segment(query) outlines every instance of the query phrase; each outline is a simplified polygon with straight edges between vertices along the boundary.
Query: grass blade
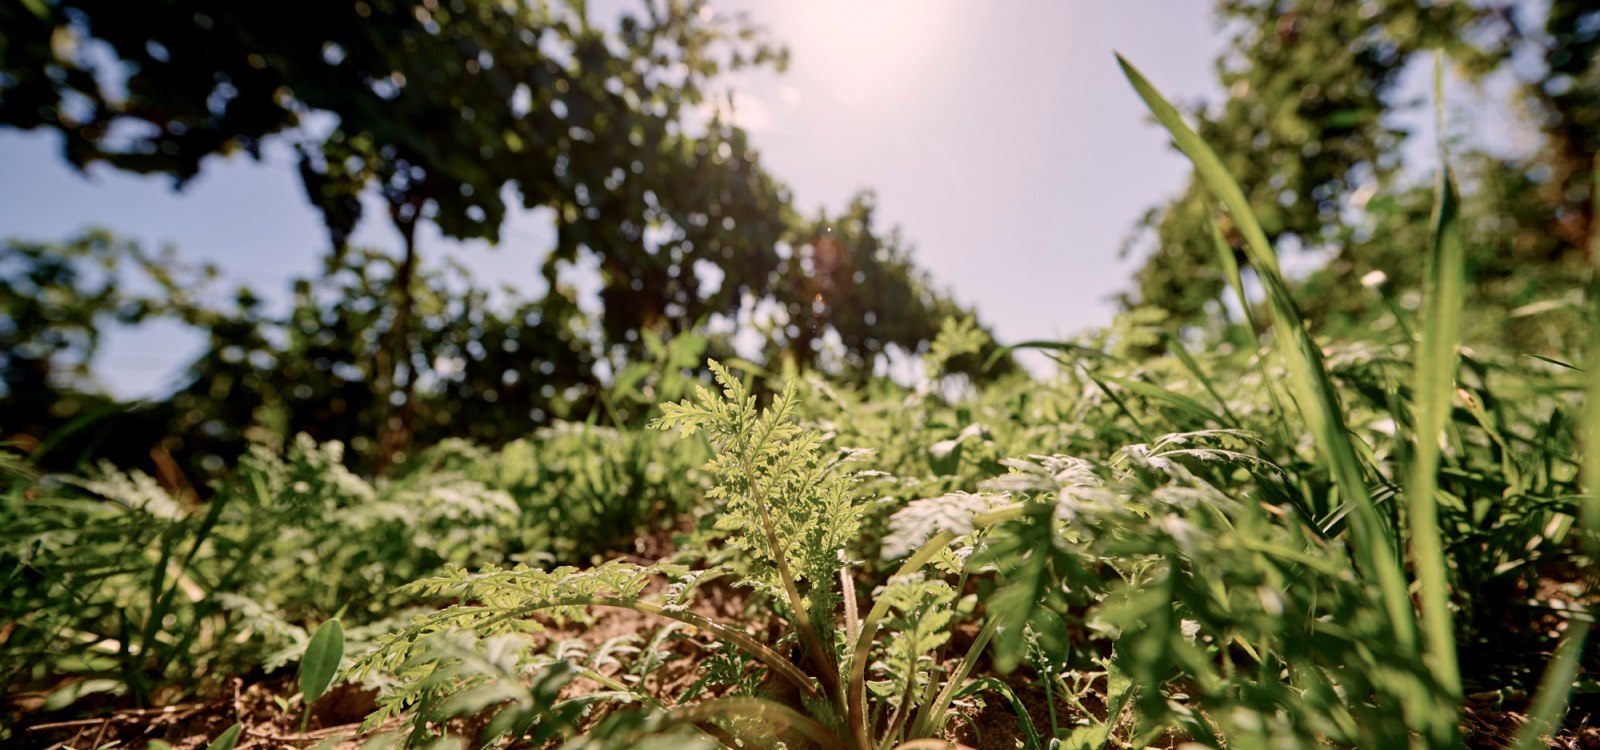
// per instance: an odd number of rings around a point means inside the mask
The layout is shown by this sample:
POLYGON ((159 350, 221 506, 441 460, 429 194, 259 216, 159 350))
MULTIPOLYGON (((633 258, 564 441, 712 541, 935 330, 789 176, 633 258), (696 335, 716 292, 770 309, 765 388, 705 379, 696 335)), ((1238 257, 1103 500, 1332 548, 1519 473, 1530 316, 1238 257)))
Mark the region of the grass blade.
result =
POLYGON ((1555 732, 1559 726, 1557 722, 1565 707, 1575 677, 1580 667, 1583 648, 1591 623, 1586 620, 1569 619, 1569 628, 1542 678, 1536 695, 1528 713, 1528 718, 1517 734, 1513 750, 1531 750, 1548 746, 1541 738, 1555 732))
MULTIPOLYGON (((1274 332, 1274 346, 1281 354, 1290 375, 1291 393, 1343 500, 1352 505, 1352 548, 1365 576, 1376 584, 1376 594, 1389 620, 1389 632, 1404 649, 1416 649, 1416 622, 1405 576, 1397 552, 1398 537, 1388 531, 1368 490, 1365 476, 1320 349, 1310 334, 1281 270, 1274 250, 1242 189, 1217 156, 1141 73, 1118 54, 1117 61, 1133 88, 1191 162, 1200 181, 1225 206, 1245 241, 1243 249, 1266 291, 1274 332)), ((1442 723, 1454 724, 1454 704, 1446 716, 1425 681, 1400 675, 1392 686, 1400 695, 1395 697, 1418 727, 1442 723)))
POLYGON ((1206 426, 1227 427, 1238 426, 1235 422, 1226 419, 1212 411, 1196 400, 1184 395, 1153 384, 1106 374, 1101 376, 1106 381, 1148 400, 1165 404, 1183 412, 1206 426))
POLYGON ((1201 368, 1199 364, 1177 336, 1167 333, 1164 337, 1170 352, 1175 355, 1196 380, 1217 403, 1227 417, 1230 426, 1239 426, 1239 421, 1226 400, 1215 387, 1212 381, 1201 368))
MULTIPOLYGON (((1593 266, 1587 292, 1590 320, 1590 333, 1586 355, 1587 379, 1581 427, 1584 452, 1582 470, 1585 492, 1578 522, 1582 549, 1593 560, 1600 557, 1600 475, 1600 266, 1593 266)), ((1528 750, 1543 746, 1540 737, 1555 732, 1557 719, 1566 706, 1575 675, 1580 667, 1584 643, 1592 624, 1592 615, 1585 613, 1569 620, 1569 628, 1546 670, 1528 714, 1528 721, 1519 732, 1514 746, 1515 750, 1528 750)), ((1591 262, 1600 261, 1600 232, 1591 234, 1591 262)), ((1600 186, 1600 155, 1594 165, 1595 185, 1600 186)), ((1592 191, 1595 208, 1600 212, 1600 188, 1592 191)), ((1595 572, 1591 565, 1590 584, 1595 585, 1595 572)))
MULTIPOLYGON (((1254 360, 1262 379, 1262 387, 1267 393, 1280 434, 1286 444, 1293 444, 1292 431, 1286 421, 1286 413, 1280 400, 1274 379, 1270 377, 1264 355, 1263 343, 1255 327, 1255 317, 1244 287, 1243 278, 1232 248, 1214 222, 1209 217, 1206 223, 1218 260, 1224 271, 1225 277, 1234 291, 1244 319, 1244 327, 1254 348, 1254 360)), ((1326 512, 1326 508, 1320 508, 1321 512, 1326 512)))
POLYGON ((1376 580, 1394 635, 1404 645, 1416 644, 1414 616, 1403 573, 1396 559, 1395 540, 1388 535, 1366 487, 1362 466, 1355 451, 1320 350, 1310 336, 1279 267, 1275 253, 1241 188, 1208 145, 1184 122, 1179 112, 1130 64, 1118 54, 1118 63, 1138 94, 1194 166, 1201 181, 1225 205, 1245 240, 1243 249, 1265 288, 1276 334, 1274 344, 1284 358, 1301 415, 1307 423, 1342 497, 1351 501, 1356 513, 1352 527, 1355 551, 1365 571, 1376 580))
MULTIPOLYGON (((1584 444, 1584 458, 1582 472, 1586 497, 1580 511, 1580 524, 1586 552, 1592 560, 1600 559, 1600 264, 1600 232, 1591 232, 1591 275, 1587 292, 1589 311, 1589 337, 1586 359, 1587 386, 1581 427, 1584 444)), ((1596 156, 1594 170, 1596 188, 1591 190, 1596 212, 1600 217, 1600 155, 1596 156)))
MULTIPOLYGON (((1032 721, 1026 705, 1009 685, 993 677, 983 677, 964 684, 954 697, 959 698, 990 691, 997 693, 1008 702, 1017 717, 1022 736, 1017 743, 1029 750, 1038 750, 1044 746, 1040 736, 1032 721)), ((1107 722, 1115 721, 1114 717, 1107 722)))
POLYGON ((1536 354, 1530 353, 1523 353, 1522 356, 1528 358, 1540 361, 1565 369, 1581 373, 1587 371, 1585 368, 1579 367, 1567 362, 1536 354))
MULTIPOLYGON (((1590 334, 1586 354, 1586 384, 1581 426, 1584 453, 1581 470, 1585 492, 1578 523, 1582 548, 1592 561, 1600 556, 1600 428, 1600 265, 1592 265, 1586 300, 1589 307, 1590 334)), ((1544 746, 1541 737, 1556 731, 1558 718, 1567 704, 1574 678, 1581 665, 1583 646, 1592 624, 1592 614, 1585 613, 1568 620, 1569 628, 1547 668, 1528 713, 1528 721, 1517 734, 1514 750, 1529 750, 1544 746)), ((1600 262, 1600 233, 1591 233, 1591 263, 1600 262)), ((1600 156, 1596 156, 1594 167, 1595 185, 1600 186, 1600 156)), ((1592 191, 1596 215, 1600 215, 1600 188, 1592 191)), ((1591 586, 1596 584, 1593 565, 1589 572, 1591 586)))
MULTIPOLYGON (((1448 692, 1450 709, 1453 713, 1461 692, 1453 627, 1449 606, 1449 585, 1436 504, 1440 441, 1450 414, 1458 362, 1465 291, 1464 248, 1453 179, 1441 145, 1441 160, 1424 287, 1424 310, 1420 343, 1415 347, 1413 408, 1416 440, 1406 498, 1416 574, 1419 580, 1422 617, 1431 669, 1438 683, 1448 692)), ((1455 720, 1434 725, 1436 744, 1448 744, 1454 742, 1455 720)), ((1435 58, 1435 97, 1442 103, 1442 59, 1435 58)), ((1439 125, 1441 144, 1444 140, 1442 114, 1439 125)))

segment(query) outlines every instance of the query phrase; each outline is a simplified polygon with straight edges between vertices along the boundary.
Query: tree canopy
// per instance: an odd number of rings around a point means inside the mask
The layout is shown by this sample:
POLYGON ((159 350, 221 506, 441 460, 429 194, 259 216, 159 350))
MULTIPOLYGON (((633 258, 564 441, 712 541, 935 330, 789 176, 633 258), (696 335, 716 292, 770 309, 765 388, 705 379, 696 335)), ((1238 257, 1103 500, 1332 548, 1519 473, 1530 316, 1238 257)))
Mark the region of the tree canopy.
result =
MULTIPOLYGON (((1389 231, 1418 226, 1401 206, 1427 211, 1414 174, 1407 174, 1398 144, 1410 135, 1396 124, 1393 114, 1422 102, 1402 100, 1401 73, 1439 50, 1471 81, 1504 74, 1515 80, 1514 106, 1526 111, 1528 127, 1542 136, 1541 147, 1520 157, 1463 154, 1457 166, 1469 188, 1492 191, 1499 200, 1479 202, 1499 215, 1475 217, 1483 232, 1469 236, 1484 264, 1500 267, 1502 273, 1475 276, 1483 285, 1504 279, 1514 266, 1531 264, 1562 273, 1587 246, 1593 227, 1590 160, 1600 147, 1600 8, 1577 0, 1553 0, 1543 12, 1531 3, 1442 3, 1408 0, 1338 3, 1322 0, 1224 0, 1217 5, 1220 23, 1234 32, 1217 66, 1227 99, 1197 112, 1200 132, 1247 191, 1266 232, 1278 243, 1333 253, 1332 274, 1345 279, 1341 293, 1315 295, 1322 302, 1376 298, 1351 292, 1362 272, 1378 267, 1402 276, 1420 274, 1418 244, 1389 231)), ((1198 183, 1191 183, 1181 194, 1147 214, 1144 235, 1150 255, 1136 277, 1137 289, 1126 302, 1166 308, 1177 326, 1192 322, 1223 288, 1206 224, 1215 215, 1198 183)))

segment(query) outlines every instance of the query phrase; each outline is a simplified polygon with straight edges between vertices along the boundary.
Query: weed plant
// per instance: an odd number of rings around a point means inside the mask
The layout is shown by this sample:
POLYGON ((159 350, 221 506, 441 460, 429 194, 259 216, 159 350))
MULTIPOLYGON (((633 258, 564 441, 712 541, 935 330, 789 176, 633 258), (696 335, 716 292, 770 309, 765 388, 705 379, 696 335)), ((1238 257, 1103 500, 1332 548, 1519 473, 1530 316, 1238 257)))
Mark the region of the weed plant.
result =
POLYGON ((223 679, 264 668, 270 672, 299 658, 312 628, 331 617, 344 616, 354 648, 398 626, 389 620, 414 604, 398 586, 438 571, 447 563, 474 565, 507 559, 574 560, 630 544, 635 530, 680 514, 704 492, 682 468, 703 461, 699 445, 665 446, 659 436, 579 425, 552 429, 496 453, 453 442, 425 451, 392 477, 373 483, 345 469, 341 446, 298 439, 280 456, 258 446, 202 501, 140 472, 100 466, 79 476, 31 476, 24 460, 4 452, 6 478, 0 496, 0 623, 0 683, 17 701, 42 701, 46 709, 64 709, 93 694, 123 695, 139 706, 213 693, 223 679))

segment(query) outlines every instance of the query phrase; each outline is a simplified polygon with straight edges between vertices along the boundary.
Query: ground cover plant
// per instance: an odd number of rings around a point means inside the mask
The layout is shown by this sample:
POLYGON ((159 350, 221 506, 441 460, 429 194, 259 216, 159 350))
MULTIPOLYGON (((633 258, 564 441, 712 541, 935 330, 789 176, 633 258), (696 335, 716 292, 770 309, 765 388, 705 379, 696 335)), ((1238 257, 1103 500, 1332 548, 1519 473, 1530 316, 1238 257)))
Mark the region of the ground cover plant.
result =
MULTIPOLYGON (((1208 147, 1133 66, 1122 63, 1131 84, 1188 159, 1234 236, 1212 226, 1209 238, 1248 325, 1164 339, 1137 314, 1071 342, 1036 343, 1062 364, 1051 380, 1016 373, 982 386, 945 373, 947 364, 991 345, 969 321, 950 319, 927 354, 918 386, 840 383, 793 369, 707 367, 711 382, 691 384, 680 361, 659 375, 660 413, 648 424, 562 424, 495 451, 452 442, 421 452, 377 483, 350 474, 334 446, 305 441, 249 454, 205 502, 120 470, 40 478, 9 462, 5 499, 3 675, 17 718, 120 693, 144 705, 213 695, 229 677, 297 664, 298 682, 284 691, 277 721, 232 729, 217 742, 602 747, 1036 748, 1597 746, 1600 651, 1592 642, 1600 459, 1583 442, 1600 431, 1600 345, 1558 360, 1472 343, 1456 188, 1447 169, 1437 182, 1420 306, 1392 306, 1386 327, 1358 340, 1327 340, 1306 324, 1297 295, 1238 186, 1208 147), (366 721, 307 734, 309 709, 334 681, 377 691, 366 721)), ((213 735, 241 720, 237 700, 208 715, 213 735)), ((19 728, 8 739, 55 736, 19 728)))
POLYGON ((271 672, 297 660, 314 628, 335 615, 352 624, 351 644, 365 643, 395 626, 384 622, 413 604, 396 588, 449 562, 472 565, 509 559, 572 560, 620 544, 616 529, 643 529, 690 506, 702 491, 685 470, 700 460, 694 445, 683 450, 646 436, 576 424, 494 453, 451 442, 421 453, 406 469, 374 484, 345 469, 339 443, 319 445, 302 436, 280 455, 258 447, 201 503, 195 492, 172 492, 150 475, 105 466, 82 476, 28 477, 26 464, 11 468, 0 516, 8 531, 0 550, 6 640, 0 663, 12 708, 26 705, 60 708, 97 694, 124 695, 137 704, 170 703, 215 691, 223 680, 259 669, 271 672), (630 503, 581 503, 586 482, 603 482, 606 492, 630 492, 630 503), (606 457, 606 465, 573 463, 574 454, 606 457))

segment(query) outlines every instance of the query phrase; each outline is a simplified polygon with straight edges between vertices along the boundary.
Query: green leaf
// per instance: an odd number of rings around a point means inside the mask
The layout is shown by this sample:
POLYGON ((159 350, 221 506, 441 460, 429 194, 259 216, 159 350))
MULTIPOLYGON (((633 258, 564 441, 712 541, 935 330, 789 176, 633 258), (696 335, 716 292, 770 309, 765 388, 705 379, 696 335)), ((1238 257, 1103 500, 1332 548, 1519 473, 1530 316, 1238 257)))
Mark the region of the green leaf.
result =
POLYGON ((319 627, 308 645, 300 667, 300 688, 307 706, 314 702, 324 694, 336 675, 343 656, 345 637, 340 621, 333 618, 319 627))
POLYGON ((1030 750, 1040 750, 1043 746, 1041 738, 1033 724, 1026 705, 1009 685, 993 677, 981 677, 965 685, 955 694, 957 698, 972 696, 986 691, 998 693, 1009 703, 1018 720, 1018 726, 1022 735, 1022 746, 1030 750))
POLYGON ((121 694, 125 692, 125 686, 120 681, 112 679, 90 679, 71 683, 51 693, 43 703, 46 711, 56 711, 64 709, 86 696, 99 693, 121 694))
POLYGON ((1575 618, 1569 621, 1569 628, 1546 670, 1528 714, 1528 719, 1516 736, 1515 750, 1529 750, 1546 746, 1540 737, 1548 735, 1557 728, 1557 721, 1565 707, 1575 677, 1581 665, 1583 646, 1591 626, 1588 621, 1575 618))
POLYGON ((242 723, 236 723, 221 734, 208 746, 208 750, 233 750, 243 729, 242 723))

